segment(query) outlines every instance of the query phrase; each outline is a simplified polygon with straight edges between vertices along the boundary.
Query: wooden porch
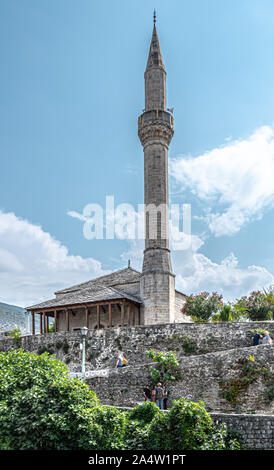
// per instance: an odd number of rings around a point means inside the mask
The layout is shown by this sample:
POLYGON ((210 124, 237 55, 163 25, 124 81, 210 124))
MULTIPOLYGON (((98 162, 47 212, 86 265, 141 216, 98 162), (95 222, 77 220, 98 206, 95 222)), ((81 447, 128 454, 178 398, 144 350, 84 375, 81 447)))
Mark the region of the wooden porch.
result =
MULTIPOLYGON (((104 312, 108 311, 108 322, 107 327, 109 328, 113 327, 113 305, 117 306, 119 310, 119 324, 114 326, 133 326, 141 324, 141 319, 140 304, 134 302, 127 299, 121 299, 117 300, 113 300, 87 303, 82 304, 53 307, 31 310, 32 316, 32 334, 36 335, 35 326, 35 315, 40 315, 40 334, 44 334, 49 332, 49 318, 54 318, 54 332, 63 331, 70 331, 70 320, 72 315, 75 315, 75 310, 84 310, 85 316, 84 324, 79 324, 79 328, 85 326, 90 329, 91 308, 96 308, 96 324, 94 328, 98 329, 102 328, 100 320, 102 311, 104 312), (65 328, 59 329, 58 324, 58 316, 61 312, 65 312, 65 328)), ((78 326, 73 328, 73 330, 78 329, 78 326)))

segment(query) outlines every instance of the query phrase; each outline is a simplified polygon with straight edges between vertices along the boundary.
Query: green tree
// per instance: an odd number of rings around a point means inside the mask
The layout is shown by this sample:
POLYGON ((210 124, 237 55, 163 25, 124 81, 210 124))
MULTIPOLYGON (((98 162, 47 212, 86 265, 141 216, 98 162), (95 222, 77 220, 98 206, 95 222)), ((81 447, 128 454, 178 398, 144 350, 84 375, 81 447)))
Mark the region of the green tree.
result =
POLYGON ((171 381, 176 380, 179 376, 179 372, 178 368, 179 364, 177 357, 173 351, 161 352, 156 352, 153 348, 152 350, 146 351, 146 355, 154 361, 159 364, 159 370, 158 370, 151 366, 151 377, 154 382, 161 381, 171 381))
POLYGON ((223 307, 223 296, 214 292, 211 294, 208 292, 203 292, 196 295, 192 294, 186 297, 186 301, 182 310, 183 313, 189 316, 196 322, 206 322, 223 307))
POLYGON ((242 316, 247 318, 252 321, 259 321, 270 320, 272 317, 274 308, 272 300, 272 294, 267 294, 262 291, 252 291, 249 296, 244 296, 240 299, 236 300, 234 304, 234 309, 242 316))
POLYGON ((67 367, 60 361, 54 359, 46 353, 39 356, 32 353, 28 353, 19 348, 5 353, 0 353, 0 419, 1 423, 0 440, 4 448, 15 449, 92 449, 93 435, 93 427, 97 426, 94 419, 94 412, 99 403, 94 392, 90 391, 87 385, 76 379, 71 379, 67 367))
POLYGON ((229 303, 225 304, 224 304, 222 308, 220 308, 219 313, 216 314, 211 317, 211 321, 214 322, 230 322, 237 321, 243 316, 241 312, 239 312, 229 303))
POLYGON ((228 434, 227 429, 224 425, 217 429, 214 425, 212 418, 206 410, 203 402, 195 403, 183 398, 174 402, 174 406, 170 409, 169 413, 156 415, 149 426, 147 442, 148 449, 153 450, 208 450, 239 449, 239 443, 234 439, 230 439, 228 434))
POLYGON ((232 439, 228 440, 225 428, 215 429, 212 421, 202 403, 188 402, 184 399, 178 400, 169 413, 163 413, 152 403, 145 403, 127 412, 115 408, 101 406, 96 396, 85 383, 77 379, 72 379, 66 366, 45 352, 39 356, 16 348, 6 353, 0 353, 0 449, 5 450, 111 450, 121 449, 142 450, 164 449, 171 450, 236 448, 237 443, 232 439))

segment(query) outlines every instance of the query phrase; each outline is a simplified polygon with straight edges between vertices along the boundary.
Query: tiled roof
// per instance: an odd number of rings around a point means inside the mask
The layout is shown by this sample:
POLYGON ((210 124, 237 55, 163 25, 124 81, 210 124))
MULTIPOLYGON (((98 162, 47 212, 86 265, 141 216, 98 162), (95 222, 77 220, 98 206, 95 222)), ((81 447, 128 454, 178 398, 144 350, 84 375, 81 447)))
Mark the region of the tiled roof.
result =
POLYGON ((75 291, 78 291, 85 288, 95 286, 93 285, 97 284, 108 286, 112 286, 132 283, 140 281, 141 272, 135 270, 129 267, 111 273, 92 280, 57 291, 55 294, 64 294, 75 291))
POLYGON ((27 310, 32 310, 45 308, 58 307, 83 304, 103 301, 114 300, 125 298, 139 304, 143 302, 139 296, 128 293, 116 288, 108 286, 101 285, 97 283, 94 285, 87 288, 81 289, 77 291, 73 291, 65 295, 59 296, 53 299, 28 307, 27 306, 27 310))

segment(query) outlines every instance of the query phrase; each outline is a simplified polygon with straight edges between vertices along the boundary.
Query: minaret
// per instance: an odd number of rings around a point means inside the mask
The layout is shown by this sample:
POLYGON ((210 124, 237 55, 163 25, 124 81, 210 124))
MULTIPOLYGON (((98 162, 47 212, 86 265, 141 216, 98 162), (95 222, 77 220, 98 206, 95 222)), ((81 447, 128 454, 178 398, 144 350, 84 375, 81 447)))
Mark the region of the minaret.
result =
POLYGON ((156 16, 154 10, 154 23, 151 44, 145 74, 145 109, 138 122, 138 133, 144 152, 144 192, 145 214, 145 246, 141 282, 141 294, 144 300, 144 323, 149 324, 174 322, 175 297, 174 276, 172 272, 170 257, 168 229, 168 148, 173 135, 173 117, 166 109, 166 73, 160 48, 156 25, 156 16))

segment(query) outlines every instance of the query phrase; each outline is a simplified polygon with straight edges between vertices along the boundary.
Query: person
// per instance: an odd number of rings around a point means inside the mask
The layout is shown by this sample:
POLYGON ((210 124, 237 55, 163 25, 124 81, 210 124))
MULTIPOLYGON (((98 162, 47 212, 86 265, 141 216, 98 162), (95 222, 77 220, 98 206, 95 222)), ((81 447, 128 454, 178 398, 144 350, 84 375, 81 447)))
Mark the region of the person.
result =
POLYGON ((144 398, 145 396, 145 401, 150 401, 151 399, 151 391, 149 386, 148 385, 144 388, 143 393, 144 398))
POLYGON ((155 403, 156 403, 156 387, 155 384, 151 392, 151 401, 155 403))
POLYGON ((262 337, 263 336, 259 334, 257 329, 255 329, 253 339, 253 346, 256 346, 260 344, 260 340, 262 337))
POLYGON ((167 401, 169 397, 170 393, 170 392, 164 384, 163 386, 163 409, 167 410, 167 401))
POLYGON ((125 367, 127 363, 127 361, 122 352, 119 352, 117 355, 117 359, 116 366, 114 367, 118 368, 125 367))
POLYGON ((265 330, 264 335, 262 342, 263 345, 268 344, 272 344, 272 340, 270 336, 268 331, 266 331, 265 330))
POLYGON ((155 389, 156 393, 156 405, 161 409, 163 409, 163 389, 161 383, 158 383, 155 389))

